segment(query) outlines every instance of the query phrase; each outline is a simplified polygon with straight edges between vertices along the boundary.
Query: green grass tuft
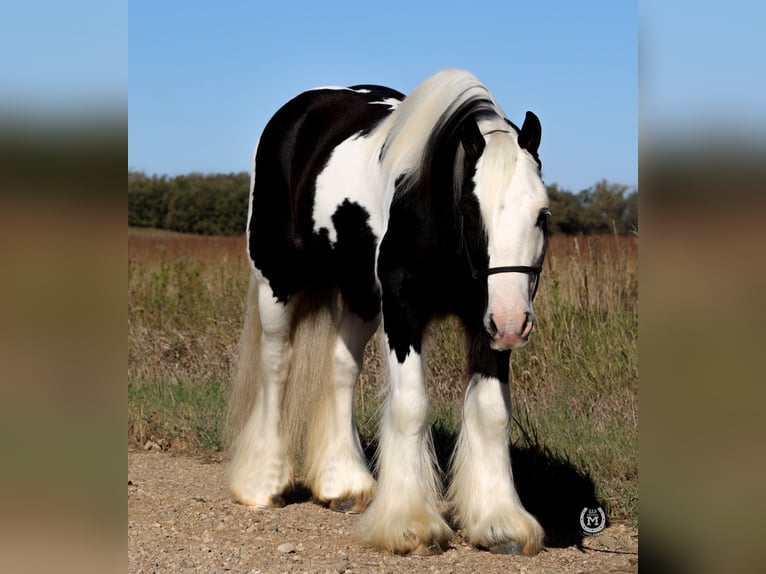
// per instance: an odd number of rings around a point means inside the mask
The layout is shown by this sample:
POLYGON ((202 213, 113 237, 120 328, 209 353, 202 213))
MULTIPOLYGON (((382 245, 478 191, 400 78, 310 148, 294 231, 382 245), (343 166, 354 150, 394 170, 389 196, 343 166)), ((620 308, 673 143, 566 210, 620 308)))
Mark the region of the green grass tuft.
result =
POLYGON ((187 450, 216 451, 222 449, 223 414, 225 410, 225 384, 215 380, 205 383, 198 382, 174 383, 160 380, 128 384, 128 402, 129 432, 134 439, 141 444, 151 441, 168 448, 172 445, 187 450))

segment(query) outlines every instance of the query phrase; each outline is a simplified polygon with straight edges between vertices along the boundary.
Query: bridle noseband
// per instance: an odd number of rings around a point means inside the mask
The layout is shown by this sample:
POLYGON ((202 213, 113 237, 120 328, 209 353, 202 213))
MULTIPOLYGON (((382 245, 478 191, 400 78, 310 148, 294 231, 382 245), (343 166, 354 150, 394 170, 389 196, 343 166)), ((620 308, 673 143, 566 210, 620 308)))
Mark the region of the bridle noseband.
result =
POLYGON ((503 266, 493 267, 482 270, 478 270, 474 269, 469 254, 468 259, 472 277, 475 281, 482 277, 486 277, 490 275, 504 273, 521 273, 533 276, 533 285, 531 299, 532 301, 536 294, 539 283, 539 278, 542 271, 542 266, 503 266))
POLYGON ((473 265, 469 251, 464 241, 464 247, 472 277, 475 281, 482 277, 486 277, 490 275, 504 273, 521 273, 533 276, 533 282, 534 284, 532 292, 531 299, 535 297, 539 283, 539 278, 542 271, 542 266, 504 266, 492 267, 481 270, 476 270, 473 265))
POLYGON ((480 277, 501 273, 522 273, 540 276, 543 267, 519 266, 499 266, 497 267, 489 268, 485 270, 478 270, 472 269, 472 277, 477 280, 480 277))
MULTIPOLYGON (((538 266, 500 266, 479 270, 474 267, 466 239, 464 233, 464 228, 461 221, 460 227, 461 231, 463 249, 465 252, 472 278, 475 280, 495 274, 506 273, 521 273, 533 276, 533 287, 530 301, 535 297, 539 283, 539 279, 542 272, 542 264, 538 266)), ((546 250, 547 242, 547 233, 543 249, 543 257, 546 250)))

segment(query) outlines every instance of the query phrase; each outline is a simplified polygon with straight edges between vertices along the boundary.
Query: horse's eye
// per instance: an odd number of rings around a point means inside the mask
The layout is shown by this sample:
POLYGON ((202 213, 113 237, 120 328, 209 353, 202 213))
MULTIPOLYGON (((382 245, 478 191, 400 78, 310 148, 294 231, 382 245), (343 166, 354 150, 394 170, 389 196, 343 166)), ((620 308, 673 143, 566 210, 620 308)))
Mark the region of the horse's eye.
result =
POLYGON ((544 208, 539 211, 537 220, 536 225, 543 228, 547 225, 547 219, 551 214, 550 209, 544 208))

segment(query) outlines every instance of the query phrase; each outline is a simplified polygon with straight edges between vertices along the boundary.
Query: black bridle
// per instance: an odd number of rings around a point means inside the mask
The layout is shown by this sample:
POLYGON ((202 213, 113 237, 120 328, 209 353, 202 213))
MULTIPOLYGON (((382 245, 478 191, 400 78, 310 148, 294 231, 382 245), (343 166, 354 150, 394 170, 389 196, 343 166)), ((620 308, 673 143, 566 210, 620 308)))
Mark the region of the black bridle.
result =
POLYGON ((542 271, 542 266, 503 266, 493 267, 481 270, 476 270, 473 266, 468 250, 466 248, 466 252, 472 277, 475 280, 495 274, 506 273, 521 273, 531 275, 533 283, 531 298, 533 300, 536 294, 539 283, 539 278, 542 271))
POLYGON ((472 269, 472 277, 477 280, 480 277, 501 273, 522 273, 539 276, 542 270, 542 267, 523 266, 500 266, 491 268, 483 270, 478 270, 472 269))
POLYGON ((463 239, 463 244, 472 278, 475 280, 495 274, 506 273, 521 273, 531 275, 533 282, 531 300, 535 297, 539 284, 539 280, 542 270, 542 263, 547 245, 547 232, 546 234, 540 266, 500 266, 479 270, 475 269, 470 255, 470 251, 464 236, 463 239))

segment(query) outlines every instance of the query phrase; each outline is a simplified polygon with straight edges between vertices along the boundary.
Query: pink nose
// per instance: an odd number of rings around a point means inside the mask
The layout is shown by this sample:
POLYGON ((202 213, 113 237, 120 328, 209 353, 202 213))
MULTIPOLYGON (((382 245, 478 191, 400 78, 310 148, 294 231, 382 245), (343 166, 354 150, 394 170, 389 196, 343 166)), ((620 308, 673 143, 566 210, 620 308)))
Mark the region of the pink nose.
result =
POLYGON ((534 316, 531 312, 527 311, 520 322, 504 322, 496 323, 494 316, 490 312, 486 326, 487 331, 492 338, 492 347, 498 350, 503 350, 519 348, 526 344, 534 326, 534 316))

